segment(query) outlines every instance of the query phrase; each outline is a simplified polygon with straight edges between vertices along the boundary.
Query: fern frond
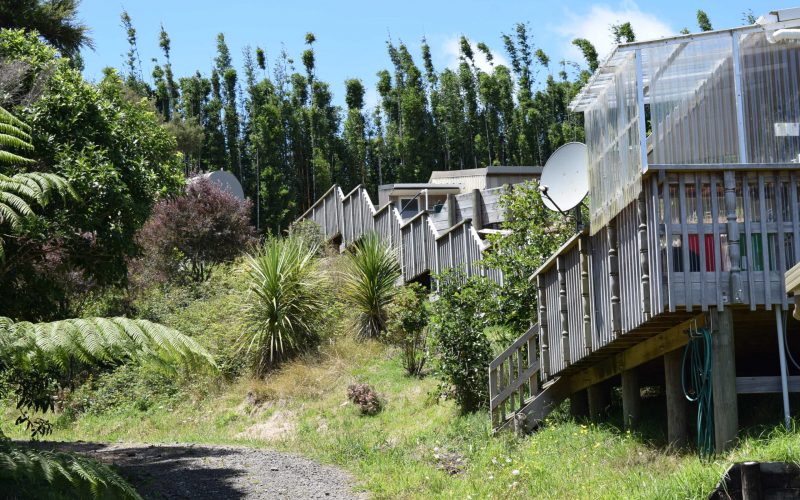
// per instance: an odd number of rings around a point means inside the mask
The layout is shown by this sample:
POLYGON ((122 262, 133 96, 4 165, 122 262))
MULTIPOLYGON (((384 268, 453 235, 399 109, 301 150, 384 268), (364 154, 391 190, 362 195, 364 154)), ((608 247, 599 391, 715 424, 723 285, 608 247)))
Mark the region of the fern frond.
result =
POLYGON ((34 498, 48 492, 57 491, 70 497, 81 498, 104 498, 141 499, 140 495, 121 476, 108 466, 94 460, 75 454, 31 449, 4 444, 0 448, 0 481, 4 484, 15 484, 18 496, 34 498))
POLYGON ((0 123, 5 123, 16 127, 20 129, 25 132, 31 132, 31 127, 22 121, 17 118, 12 114, 0 106, 0 123))
POLYGON ((9 152, 8 151, 0 150, 0 164, 6 165, 25 164, 30 164, 35 162, 28 158, 23 157, 9 152))
POLYGON ((11 148, 23 150, 28 151, 32 151, 33 147, 30 143, 20 138, 16 135, 12 135, 3 133, 0 133, 0 147, 11 148))
POLYGON ((18 226, 20 219, 33 213, 29 205, 24 199, 9 191, 0 191, 0 223, 4 222, 8 222, 13 228, 18 226))
POLYGON ((8 123, 0 122, 0 133, 16 136, 16 137, 29 143, 32 142, 32 138, 29 134, 17 127, 8 123))
POLYGON ((50 173, 28 172, 14 175, 10 180, 27 189, 32 199, 41 205, 45 205, 51 198, 54 193, 65 197, 77 198, 77 195, 67 180, 58 175, 50 173))
POLYGON ((10 364, 45 362, 62 368, 66 366, 70 359, 77 359, 88 364, 99 364, 109 362, 118 362, 132 359, 173 370, 176 364, 217 368, 213 357, 193 339, 165 326, 144 320, 129 319, 124 317, 104 318, 70 319, 45 323, 14 322, 8 318, 0 317, 0 361, 10 364))

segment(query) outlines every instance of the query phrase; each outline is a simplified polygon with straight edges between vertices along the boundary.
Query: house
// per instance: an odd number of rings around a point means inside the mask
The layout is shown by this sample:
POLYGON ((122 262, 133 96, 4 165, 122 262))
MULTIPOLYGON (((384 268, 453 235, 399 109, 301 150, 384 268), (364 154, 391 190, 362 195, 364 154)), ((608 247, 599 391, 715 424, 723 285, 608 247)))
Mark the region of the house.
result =
POLYGON ((613 385, 621 387, 625 424, 634 426, 641 412, 640 386, 662 386, 665 399, 667 437, 676 446, 687 442, 689 422, 697 422, 696 406, 688 407, 681 383, 683 354, 691 335, 710 334, 710 366, 713 376, 707 389, 713 396, 713 414, 700 419, 720 452, 736 440, 742 399, 768 393, 783 393, 784 417, 789 421, 788 392, 800 390, 799 379, 787 376, 787 353, 800 351, 799 324, 787 314, 790 300, 784 276, 800 257, 800 9, 788 9, 764 15, 754 25, 619 45, 597 70, 570 106, 584 115, 588 155, 590 226, 562 246, 531 278, 538 291, 538 322, 489 365, 491 412, 495 427, 534 426, 559 402, 569 397, 575 412, 599 414, 613 385))
POLYGON ((433 171, 427 183, 400 183, 383 185, 379 186, 378 205, 383 206, 388 203, 394 204, 405 220, 424 210, 432 210, 438 213, 444 206, 448 195, 466 195, 477 189, 483 192, 500 189, 504 186, 540 178, 542 167, 511 166, 490 166, 482 168, 442 171, 433 171))

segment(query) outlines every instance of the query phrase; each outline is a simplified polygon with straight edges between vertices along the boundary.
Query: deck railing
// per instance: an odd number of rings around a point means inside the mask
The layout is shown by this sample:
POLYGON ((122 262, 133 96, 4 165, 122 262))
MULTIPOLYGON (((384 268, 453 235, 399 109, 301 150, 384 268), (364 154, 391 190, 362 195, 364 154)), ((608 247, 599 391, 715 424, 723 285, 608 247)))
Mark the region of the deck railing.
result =
POLYGON ((800 184, 800 164, 783 169, 731 170, 721 171, 667 172, 660 183, 654 175, 651 179, 650 191, 653 198, 653 219, 659 230, 650 236, 651 244, 660 250, 655 254, 654 285, 654 300, 658 311, 714 307, 722 308, 729 304, 748 304, 752 310, 762 305, 769 309, 774 305, 789 306, 782 274, 800 260, 800 184))
POLYGON ((338 186, 334 185, 306 212, 297 220, 308 219, 315 221, 322 229, 327 239, 340 238, 344 247, 353 244, 370 231, 376 231, 383 239, 397 250, 402 267, 404 282, 415 280, 429 273, 435 274, 449 268, 462 268, 467 275, 482 275, 502 284, 502 272, 480 265, 488 246, 473 227, 470 218, 462 220, 452 227, 441 233, 433 225, 430 212, 424 211, 405 222, 395 207, 389 204, 377 210, 366 190, 360 185, 345 195, 338 186))
POLYGON ((731 165, 710 168, 702 165, 679 167, 654 165, 644 179, 644 188, 638 200, 626 207, 603 228, 592 236, 578 234, 562 246, 535 274, 539 306, 540 352, 543 380, 547 380, 576 365, 583 366, 595 352, 633 344, 625 340, 631 332, 647 336, 648 320, 669 313, 688 313, 735 306, 755 308, 789 307, 783 274, 800 259, 800 164, 765 166, 731 165))
POLYGON ((508 422, 508 417, 525 406, 538 392, 538 380, 539 362, 537 358, 536 340, 539 333, 538 325, 534 325, 524 334, 517 339, 489 365, 489 388, 490 410, 493 428, 498 429, 508 422))

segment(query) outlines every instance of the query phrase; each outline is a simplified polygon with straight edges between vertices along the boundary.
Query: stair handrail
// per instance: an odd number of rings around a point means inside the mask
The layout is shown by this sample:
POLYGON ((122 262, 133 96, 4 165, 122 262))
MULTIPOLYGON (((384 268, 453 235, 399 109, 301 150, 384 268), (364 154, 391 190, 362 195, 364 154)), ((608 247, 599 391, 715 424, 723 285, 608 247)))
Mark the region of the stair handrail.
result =
POLYGON ((499 429, 518 411, 524 407, 538 392, 538 380, 539 362, 536 350, 536 340, 539 330, 538 324, 534 324, 489 364, 489 387, 490 415, 494 429, 499 429))

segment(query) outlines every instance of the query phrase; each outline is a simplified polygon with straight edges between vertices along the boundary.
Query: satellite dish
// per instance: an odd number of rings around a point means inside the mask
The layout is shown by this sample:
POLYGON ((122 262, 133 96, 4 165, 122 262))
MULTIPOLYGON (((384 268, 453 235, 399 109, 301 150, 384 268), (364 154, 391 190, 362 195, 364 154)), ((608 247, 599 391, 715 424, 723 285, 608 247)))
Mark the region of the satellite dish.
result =
POLYGON ((577 142, 570 142, 557 149, 546 162, 539 181, 543 201, 546 207, 554 211, 564 212, 578 206, 587 195, 589 190, 588 171, 588 150, 585 144, 577 142))
POLYGON ((198 178, 204 178, 215 184, 222 190, 228 192, 240 200, 245 200, 243 189, 236 177, 228 171, 219 170, 199 175, 198 178))

